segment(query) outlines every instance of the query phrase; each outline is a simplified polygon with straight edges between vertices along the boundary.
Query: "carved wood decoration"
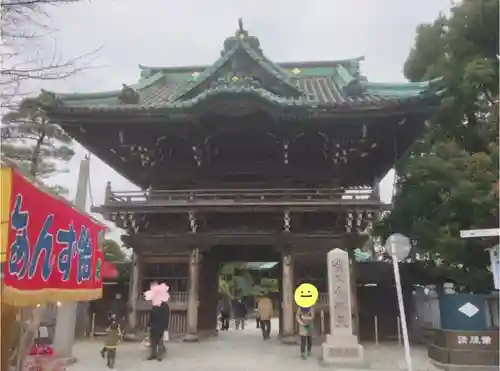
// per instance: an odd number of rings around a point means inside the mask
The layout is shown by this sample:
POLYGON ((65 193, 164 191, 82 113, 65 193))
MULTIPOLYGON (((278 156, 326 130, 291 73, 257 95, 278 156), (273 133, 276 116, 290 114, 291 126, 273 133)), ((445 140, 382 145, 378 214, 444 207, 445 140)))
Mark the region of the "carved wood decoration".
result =
POLYGON ((353 212, 354 211, 350 210, 346 213, 346 218, 345 223, 346 231, 347 233, 351 233, 353 229, 353 212))
POLYGON ((289 161, 288 154, 289 144, 288 140, 284 140, 283 143, 283 158, 284 164, 286 164, 287 165, 289 161))
POLYGON ((192 233, 196 233, 198 228, 198 225, 196 219, 195 213, 192 211, 190 211, 188 215, 189 219, 189 223, 190 229, 192 233))
POLYGON ((291 219, 290 212, 289 210, 285 210, 284 213, 284 231, 286 232, 290 232, 291 226, 291 219))

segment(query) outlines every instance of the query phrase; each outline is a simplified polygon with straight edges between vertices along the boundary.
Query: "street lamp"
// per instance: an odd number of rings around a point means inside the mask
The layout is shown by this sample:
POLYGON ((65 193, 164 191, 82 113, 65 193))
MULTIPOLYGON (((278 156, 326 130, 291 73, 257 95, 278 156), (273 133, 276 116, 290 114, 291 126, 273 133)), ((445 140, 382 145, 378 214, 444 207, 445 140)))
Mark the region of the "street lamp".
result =
POLYGON ((386 251, 391 255, 392 260, 399 308, 403 338, 406 362, 408 371, 413 371, 411 355, 409 341, 408 330, 405 311, 402 290, 401 280, 399 268, 399 262, 407 258, 412 248, 409 238, 399 233, 394 233, 386 240, 385 247, 386 251))

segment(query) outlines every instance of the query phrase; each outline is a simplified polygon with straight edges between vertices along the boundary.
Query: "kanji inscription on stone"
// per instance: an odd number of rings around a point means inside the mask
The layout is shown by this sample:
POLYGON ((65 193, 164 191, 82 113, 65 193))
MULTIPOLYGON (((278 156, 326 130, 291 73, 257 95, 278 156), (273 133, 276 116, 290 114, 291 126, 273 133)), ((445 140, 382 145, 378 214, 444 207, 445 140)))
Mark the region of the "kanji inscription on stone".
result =
POLYGON ((347 252, 339 249, 335 249, 328 254, 328 268, 330 303, 332 316, 332 321, 331 330, 333 334, 336 329, 347 329, 351 328, 351 307, 349 291, 349 262, 347 252))

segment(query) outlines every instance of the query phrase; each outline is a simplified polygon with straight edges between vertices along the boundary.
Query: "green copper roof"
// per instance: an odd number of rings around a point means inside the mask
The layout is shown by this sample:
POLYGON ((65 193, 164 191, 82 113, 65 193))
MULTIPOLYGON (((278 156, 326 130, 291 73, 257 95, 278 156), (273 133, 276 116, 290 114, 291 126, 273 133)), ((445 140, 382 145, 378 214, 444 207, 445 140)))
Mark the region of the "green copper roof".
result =
POLYGON ((368 82, 360 73, 359 63, 362 58, 323 62, 274 63, 264 56, 257 38, 248 35, 248 32, 240 28, 235 35, 226 39, 219 59, 212 66, 172 67, 154 67, 140 66, 141 78, 137 84, 128 86, 124 84, 121 90, 88 94, 60 94, 44 92, 44 105, 56 111, 140 111, 173 110, 172 112, 181 112, 203 103, 207 98, 227 94, 238 94, 263 100, 276 106, 312 109, 322 108, 331 109, 382 109, 388 105, 403 104, 435 96, 430 90, 430 82, 393 84, 368 82))

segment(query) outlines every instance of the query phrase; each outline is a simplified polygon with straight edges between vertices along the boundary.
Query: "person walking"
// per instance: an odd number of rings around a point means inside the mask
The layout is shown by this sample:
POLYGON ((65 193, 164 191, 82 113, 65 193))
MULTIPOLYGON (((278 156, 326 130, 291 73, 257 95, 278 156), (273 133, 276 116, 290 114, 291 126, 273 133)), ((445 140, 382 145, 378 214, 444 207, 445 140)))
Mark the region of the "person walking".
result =
POLYGON ((273 305, 271 300, 263 291, 260 298, 258 302, 258 314, 260 321, 260 326, 262 331, 263 339, 267 341, 270 337, 271 327, 271 319, 273 315, 273 305))
POLYGON ((237 299, 239 300, 236 300, 233 306, 233 311, 235 322, 235 329, 237 330, 241 327, 242 331, 244 329, 245 325, 245 321, 247 313, 246 305, 242 299, 237 299))
MULTIPOLYGON (((108 315, 105 323, 106 329, 106 333, 113 323, 118 323, 116 319, 116 315, 114 313, 110 312, 108 312, 108 315)), ((101 349, 100 353, 103 359, 104 358, 105 358, 107 351, 106 344, 106 340, 105 343, 101 349)))
POLYGON ((229 298, 225 296, 222 296, 219 303, 220 315, 221 327, 221 331, 227 331, 229 328, 229 322, 231 314, 231 303, 229 298))
POLYGON ((311 355, 312 343, 312 339, 314 316, 314 312, 313 308, 301 308, 299 307, 296 313, 296 319, 299 325, 300 345, 301 358, 306 360, 306 355, 309 356, 311 355))
POLYGON ((163 356, 165 352, 164 340, 165 332, 168 331, 169 324, 169 320, 170 312, 168 304, 166 302, 162 302, 160 306, 153 306, 150 312, 148 327, 149 325, 149 337, 151 352, 150 357, 149 355, 148 360, 157 359, 155 360, 161 361, 163 356))
POLYGON ((122 330, 125 328, 126 321, 127 309, 126 304, 123 299, 121 293, 116 293, 115 298, 111 301, 110 305, 109 312, 115 315, 116 320, 122 330))
POLYGON ((110 324, 106 330, 106 335, 104 343, 104 347, 102 348, 101 353, 102 358, 106 358, 108 368, 114 368, 116 357, 116 353, 118 344, 122 335, 118 321, 113 320, 110 324))

